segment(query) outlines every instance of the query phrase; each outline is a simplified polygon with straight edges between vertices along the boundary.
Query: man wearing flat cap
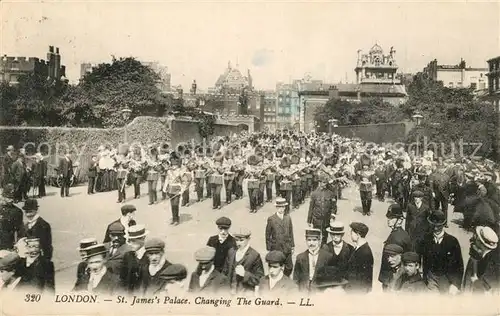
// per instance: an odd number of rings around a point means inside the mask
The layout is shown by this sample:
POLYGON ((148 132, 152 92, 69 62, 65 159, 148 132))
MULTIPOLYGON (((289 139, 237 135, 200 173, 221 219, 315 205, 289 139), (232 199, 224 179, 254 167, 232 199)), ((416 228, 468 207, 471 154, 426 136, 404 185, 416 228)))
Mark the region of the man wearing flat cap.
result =
POLYGON ((81 276, 83 277, 77 280, 73 291, 78 292, 88 292, 105 295, 111 295, 121 293, 120 282, 116 275, 108 271, 106 264, 106 248, 104 244, 98 244, 87 248, 86 258, 88 266, 88 275, 81 276))
POLYGON ((24 227, 23 232, 23 237, 34 238, 40 239, 41 255, 51 261, 53 251, 51 227, 49 223, 44 220, 38 213, 38 203, 36 199, 27 199, 22 207, 28 220, 24 227))
POLYGON ((50 292, 55 292, 55 283, 54 278, 55 274, 54 265, 51 261, 41 255, 40 244, 40 239, 36 238, 28 238, 24 241, 26 242, 27 250, 26 258, 22 258, 20 266, 21 270, 20 275, 22 276, 19 285, 19 287, 28 292, 35 292, 39 293, 50 292))
POLYGON ((15 244, 23 234, 22 232, 23 228, 23 213, 21 209, 14 204, 14 187, 11 183, 4 186, 0 200, 0 249, 13 249, 15 244))
POLYGON ((332 255, 331 265, 337 267, 339 273, 345 278, 347 273, 347 265, 350 258, 354 250, 353 246, 343 240, 345 232, 345 227, 343 223, 339 221, 331 221, 330 226, 326 229, 331 237, 331 241, 323 246, 322 248, 330 252, 332 255))
POLYGON ((343 277, 342 272, 339 271, 337 267, 331 266, 326 266, 318 271, 317 283, 314 288, 317 295, 320 294, 320 299, 331 299, 333 295, 333 297, 346 294, 345 288, 348 283, 348 281, 343 277))
POLYGON ((17 288, 19 283, 21 279, 17 270, 21 259, 16 252, 9 252, 0 258, 0 294, 8 291, 12 291, 17 288))
POLYGON ((129 294, 139 293, 144 275, 144 267, 149 265, 148 255, 146 255, 145 242, 146 236, 149 234, 144 225, 137 224, 130 227, 127 232, 128 245, 133 249, 124 255, 122 267, 120 273, 121 286, 124 287, 129 294))
POLYGON ((258 289, 258 295, 269 296, 267 295, 278 296, 288 296, 298 290, 297 284, 287 276, 284 273, 286 257, 281 251, 273 250, 267 254, 265 259, 268 265, 268 269, 269 273, 261 279, 258 289))
POLYGON ((346 292, 357 293, 368 293, 372 290, 374 258, 370 247, 365 238, 369 230, 369 228, 364 223, 356 222, 350 223, 351 232, 351 236, 355 249, 348 262, 347 278, 350 282, 346 287, 346 292))
POLYGON ((119 275, 122 268, 123 260, 125 254, 133 250, 131 246, 126 242, 126 238, 124 229, 123 225, 119 222, 114 222, 108 226, 108 235, 110 240, 108 243, 104 243, 107 249, 107 267, 111 273, 119 275))
POLYGON ((305 251, 297 255, 295 266, 293 279, 298 285, 300 292, 307 292, 311 291, 312 287, 316 282, 316 274, 319 269, 330 264, 332 259, 332 255, 327 250, 321 249, 322 232, 320 229, 312 228, 308 228, 305 233, 306 242, 308 249, 305 251))
POLYGON ((184 295, 186 292, 185 281, 187 277, 187 270, 185 266, 181 264, 172 264, 164 270, 159 273, 159 278, 163 281, 163 285, 161 291, 156 292, 155 294, 168 295, 184 295))
POLYGON ((458 294, 460 290, 461 286, 464 269, 460 244, 456 238, 443 230, 447 220, 444 213, 439 210, 435 210, 429 215, 428 219, 433 231, 426 235, 417 247, 416 251, 422 258, 423 277, 430 289, 437 289, 442 294, 458 294))
POLYGON ((420 293, 427 292, 428 289, 420 273, 420 256, 415 252, 406 252, 402 254, 401 259, 404 271, 400 281, 401 285, 400 286, 399 291, 403 293, 420 293))
POLYGON ((256 287, 264 275, 263 263, 260 254, 250 246, 250 238, 251 232, 246 228, 242 227, 233 231, 236 242, 237 248, 229 250, 226 262, 223 269, 223 273, 229 278, 231 286, 231 293, 237 293, 254 292, 256 287))
POLYGON ((228 253, 230 249, 236 249, 236 242, 233 236, 229 234, 229 230, 231 226, 231 220, 226 217, 221 217, 216 220, 216 224, 219 230, 219 234, 209 237, 206 245, 215 248, 216 251, 214 259, 214 266, 217 271, 222 272, 225 262, 226 262, 228 253))
POLYGON ((386 244, 383 250, 383 255, 382 259, 387 261, 386 265, 389 267, 388 271, 384 274, 380 274, 379 280, 382 284, 383 291, 397 291, 400 286, 401 277, 405 271, 402 268, 401 260, 401 256, 403 253, 403 249, 401 246, 394 244, 386 244))
POLYGON ((498 235, 489 227, 479 226, 475 228, 474 234, 470 240, 469 258, 462 283, 464 291, 475 293, 486 293, 498 295, 500 290, 500 254, 498 248, 498 235))
POLYGON ((200 292, 213 294, 229 292, 229 279, 223 274, 215 269, 214 260, 216 252, 215 248, 207 246, 199 249, 195 252, 195 259, 198 263, 197 269, 191 275, 189 286, 189 292, 196 293, 200 293, 200 292))
POLYGON ((111 241, 110 230, 111 225, 118 227, 117 225, 121 226, 122 229, 124 233, 128 230, 130 226, 136 225, 136 221, 134 220, 135 216, 136 208, 134 205, 123 205, 121 208, 121 217, 118 219, 109 224, 106 230, 105 235, 103 242, 105 244, 110 242, 111 241))
POLYGON ((266 247, 269 252, 274 250, 281 251, 286 257, 284 274, 289 277, 292 272, 293 268, 292 256, 295 246, 294 242, 293 227, 291 217, 287 214, 285 214, 285 209, 288 204, 284 198, 278 197, 276 200, 275 204, 277 211, 276 213, 268 218, 265 232, 266 240, 266 247))
POLYGON ((423 202, 424 193, 420 191, 413 191, 413 201, 408 205, 405 223, 405 229, 409 236, 412 242, 414 247, 418 244, 429 231, 430 227, 427 218, 430 212, 429 206, 423 202))
POLYGON ((148 264, 142 266, 142 274, 141 287, 140 292, 146 295, 151 295, 156 293, 161 290, 164 282, 160 277, 162 271, 163 271, 172 264, 167 260, 165 252, 165 242, 162 240, 157 238, 147 239, 144 246, 148 260, 148 264))

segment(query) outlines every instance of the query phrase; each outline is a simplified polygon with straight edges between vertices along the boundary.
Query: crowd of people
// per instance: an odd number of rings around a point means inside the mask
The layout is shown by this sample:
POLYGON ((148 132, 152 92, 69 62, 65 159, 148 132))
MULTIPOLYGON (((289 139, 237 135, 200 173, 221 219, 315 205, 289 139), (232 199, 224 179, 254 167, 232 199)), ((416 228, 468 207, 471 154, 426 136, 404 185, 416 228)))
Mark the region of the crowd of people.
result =
MULTIPOLYGON (((498 294, 500 289, 500 259, 498 247, 500 195, 496 182, 498 175, 489 161, 470 159, 443 159, 425 151, 423 156, 334 135, 287 132, 261 133, 221 139, 212 144, 174 148, 166 145, 147 149, 119 147, 116 153, 93 157, 94 164, 89 168, 88 194, 94 193, 97 183, 117 190, 122 216, 108 226, 102 241, 92 238, 83 239, 78 247, 82 260, 78 266, 74 290, 105 294, 151 295, 161 293, 178 294, 192 292, 287 296, 296 293, 370 293, 376 278, 385 292, 453 294, 465 293, 498 294), (244 227, 233 228, 231 219, 222 216, 215 223, 217 230, 195 254, 199 267, 189 275, 185 265, 171 262, 166 258, 164 241, 150 236, 146 226, 135 222, 136 207, 125 203, 127 183, 134 186, 134 198, 140 198, 140 181, 148 181, 149 204, 158 203, 157 192, 160 187, 162 200, 170 201, 173 226, 180 223, 180 207, 189 207, 190 191, 194 191, 198 201, 211 197, 213 209, 222 209, 221 193, 225 191, 226 205, 248 195, 249 212, 256 213, 264 203, 273 203, 277 211, 264 223, 267 254, 261 254, 251 246, 252 232, 244 227), (342 191, 347 185, 358 186, 362 213, 367 216, 384 216, 371 211, 373 194, 379 200, 392 199, 385 216, 391 232, 382 245, 368 245, 369 223, 353 222, 346 225, 338 220, 337 201, 343 198, 342 191), (463 228, 472 231, 467 262, 463 262, 462 249, 468 248, 446 231, 449 223, 449 204, 464 216, 463 228), (306 201, 310 204, 306 220, 309 226, 303 234, 307 247, 295 256, 295 239, 290 213, 306 201), (381 247, 383 254, 380 270, 375 272, 372 246, 381 247), (100 180, 96 180, 103 157, 109 167, 100 180), (264 261, 269 271, 265 276, 264 261)), ((25 199, 22 211, 15 203, 20 201, 17 183, 4 184, 0 222, 1 249, 0 264, 2 289, 30 288, 45 292, 54 292, 54 266, 52 262, 51 226, 39 216, 37 199, 25 199), (28 221, 23 224, 23 211, 28 221)), ((62 159, 71 167, 69 153, 62 159)), ((60 196, 66 196, 67 185, 60 196)))

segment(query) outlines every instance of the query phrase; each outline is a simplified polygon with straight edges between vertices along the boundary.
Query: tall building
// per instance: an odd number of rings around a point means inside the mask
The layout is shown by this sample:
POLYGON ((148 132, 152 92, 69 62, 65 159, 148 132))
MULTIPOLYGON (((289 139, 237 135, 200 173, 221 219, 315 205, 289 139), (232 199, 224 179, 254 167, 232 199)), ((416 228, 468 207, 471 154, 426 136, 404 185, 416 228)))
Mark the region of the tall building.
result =
POLYGON ((239 93, 245 88, 249 90, 253 90, 252 78, 250 74, 250 70, 247 70, 247 76, 243 76, 243 75, 238 68, 237 64, 236 68, 232 67, 231 62, 228 62, 228 66, 222 74, 220 75, 215 84, 215 92, 221 92, 225 91, 233 93, 239 93))
POLYGON ((299 86, 296 80, 296 82, 289 84, 284 84, 280 82, 276 84, 276 115, 277 129, 292 128, 294 124, 298 123, 300 114, 299 97, 298 93, 299 91, 299 86))
POLYGON ((3 82, 7 82, 10 84, 17 84, 20 76, 30 74, 35 74, 55 80, 66 80, 65 66, 61 64, 61 56, 58 48, 53 46, 49 46, 49 51, 47 54, 47 60, 40 59, 35 57, 12 57, 5 55, 0 59, 0 78, 3 82))
POLYGON ((423 72, 431 79, 435 81, 441 81, 444 86, 451 88, 472 88, 475 90, 482 90, 487 89, 487 82, 486 73, 488 72, 488 68, 484 67, 467 67, 466 63, 462 58, 459 64, 453 65, 438 64, 437 60, 435 59, 424 68, 423 72))
POLYGON ((261 102, 261 106, 264 110, 263 123, 262 121, 264 130, 271 132, 276 131, 277 127, 277 112, 276 108, 277 100, 277 96, 276 92, 272 91, 265 91, 260 95, 262 95, 261 102))

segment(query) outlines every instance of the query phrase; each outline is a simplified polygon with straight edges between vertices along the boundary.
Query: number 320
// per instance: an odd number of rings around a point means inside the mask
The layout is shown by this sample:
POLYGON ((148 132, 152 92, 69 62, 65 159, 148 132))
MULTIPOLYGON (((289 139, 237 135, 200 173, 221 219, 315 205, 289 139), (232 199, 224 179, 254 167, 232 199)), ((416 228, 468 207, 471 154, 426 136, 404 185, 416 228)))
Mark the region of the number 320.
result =
POLYGON ((27 302, 39 302, 41 298, 41 295, 39 294, 26 294, 25 299, 24 301, 27 302))

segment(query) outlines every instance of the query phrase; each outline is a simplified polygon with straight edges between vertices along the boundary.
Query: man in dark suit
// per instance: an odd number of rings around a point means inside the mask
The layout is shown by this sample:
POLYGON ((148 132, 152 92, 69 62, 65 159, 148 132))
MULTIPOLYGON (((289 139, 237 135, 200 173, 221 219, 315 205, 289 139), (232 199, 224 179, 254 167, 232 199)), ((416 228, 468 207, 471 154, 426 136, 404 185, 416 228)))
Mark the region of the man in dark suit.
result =
POLYGON ((55 284, 54 275, 55 277, 54 264, 49 260, 41 256, 40 245, 40 240, 37 238, 26 238, 27 254, 26 258, 23 258, 21 262, 19 274, 22 277, 18 287, 22 287, 26 291, 44 293, 46 292, 55 293, 55 284))
POLYGON ((79 280, 88 275, 87 262, 87 253, 86 249, 91 247, 97 245, 97 241, 96 238, 85 238, 80 241, 79 248, 78 246, 77 250, 79 253, 81 258, 81 262, 78 264, 77 269, 77 278, 75 279, 79 280))
POLYGON ((137 208, 133 205, 123 205, 121 208, 121 212, 122 216, 118 219, 109 224, 106 230, 105 235, 103 242, 103 243, 107 243, 111 241, 110 233, 110 229, 111 225, 118 224, 116 225, 121 225, 123 232, 126 233, 129 228, 130 227, 136 224, 135 219, 134 221, 136 209, 137 208))
POLYGON ((458 294, 460 290, 464 268, 460 245, 457 239, 443 230, 446 223, 446 217, 442 211, 436 210, 429 215, 428 220, 432 228, 432 233, 427 234, 422 241, 417 247, 417 252, 422 258, 423 277, 430 289, 438 289, 441 294, 458 294))
POLYGON ((474 293, 488 293, 498 296, 500 289, 500 254, 498 250, 498 236, 491 227, 479 226, 475 228, 474 234, 470 241, 470 249, 469 253, 470 257, 467 264, 462 284, 464 291, 474 293))
POLYGON ((198 263, 197 269, 191 275, 189 286, 189 292, 196 293, 201 293, 201 292, 210 294, 223 293, 229 292, 230 288, 229 279, 223 274, 215 269, 214 260, 216 252, 215 248, 206 246, 206 247, 200 249, 195 252, 195 258, 198 263))
POLYGON ((291 274, 293 267, 292 256, 295 244, 294 245, 293 227, 291 217, 285 213, 285 209, 288 204, 284 198, 278 197, 275 204, 277 211, 276 213, 268 218, 265 232, 266 238, 266 247, 269 252, 274 250, 281 251, 286 257, 284 273, 287 277, 291 274))
POLYGON ((284 274, 285 264, 287 259, 285 255, 280 251, 273 250, 267 254, 265 259, 268 265, 269 271, 268 275, 261 279, 259 286, 259 294, 266 296, 270 295, 280 297, 286 297, 291 295, 295 293, 298 289, 297 284, 287 276, 284 274))
POLYGON ((98 163, 97 156, 93 155, 89 167, 87 174, 88 180, 88 184, 87 193, 90 194, 94 194, 94 188, 96 184, 97 171, 98 167, 98 163))
POLYGON ((165 253, 165 243, 161 240, 157 238, 153 238, 147 240, 144 246, 148 260, 148 264, 142 266, 142 278, 140 288, 141 286, 140 293, 146 295, 154 295, 163 290, 164 282, 159 276, 172 264, 167 259, 165 253))
POLYGON ((433 191, 435 209, 441 209, 445 217, 446 221, 444 226, 448 228, 448 211, 449 189, 449 181, 450 177, 445 173, 445 167, 441 163, 432 173, 429 177, 429 181, 430 187, 433 191))
POLYGON ((322 233, 320 229, 312 228, 308 228, 305 233, 306 241, 308 249, 305 251, 297 255, 295 266, 293 279, 298 285, 300 291, 305 292, 309 292, 316 283, 316 277, 317 271, 323 267, 331 264, 332 256, 329 252, 321 248, 322 233))
POLYGON ((222 217, 216 220, 216 224, 219 230, 219 234, 210 237, 207 242, 206 246, 212 247, 216 249, 214 260, 214 266, 217 271, 222 272, 225 262, 226 262, 228 253, 230 249, 236 249, 236 242, 233 236, 229 234, 229 229, 231 225, 231 220, 226 217, 222 217))
POLYGON ((0 206, 0 249, 13 249, 15 244, 23 236, 23 211, 14 204, 14 184, 8 184, 3 188, 0 206))
POLYGON ((23 233, 23 237, 32 238, 39 238, 40 240, 41 255, 47 259, 51 261, 53 252, 52 241, 52 237, 51 228, 50 224, 46 222, 43 218, 39 216, 38 211, 38 204, 37 200, 33 199, 27 199, 24 204, 23 209, 28 220, 24 227, 23 233))
POLYGON ((129 252, 133 250, 131 246, 126 243, 125 233, 125 227, 119 222, 113 222, 108 228, 109 235, 110 241, 104 245, 107 247, 107 267, 111 273, 120 274, 122 268, 123 260, 124 255, 129 252))
POLYGON ((413 244, 415 248, 429 231, 430 227, 427 218, 430 212, 430 209, 428 205, 424 203, 423 199, 424 197, 424 193, 420 191, 414 191, 412 195, 413 197, 412 202, 408 205, 406 218, 405 223, 405 229, 409 236, 413 244))
MULTIPOLYGON (((384 242, 384 247, 390 244, 394 244, 400 246, 404 250, 400 253, 411 251, 413 250, 413 244, 408 234, 402 227, 404 217, 401 206, 395 202, 394 204, 390 205, 386 214, 387 221, 387 225, 391 228, 391 232, 388 237, 384 242)), ((388 259, 388 253, 383 251, 382 260, 378 280, 383 284, 388 284, 390 278, 392 274, 392 269, 390 265, 388 259)))
POLYGON ((87 248, 87 255, 86 255, 89 273, 77 280, 73 291, 79 292, 81 291, 94 293, 104 295, 108 295, 121 294, 122 291, 118 277, 107 270, 106 263, 106 249, 103 243, 87 248))
POLYGON ((332 240, 328 243, 322 246, 323 249, 329 251, 332 255, 331 265, 337 268, 337 273, 343 278, 347 278, 346 273, 347 275, 348 262, 354 250, 353 246, 343 240, 343 237, 345 233, 345 228, 343 223, 338 221, 334 221, 330 223, 330 227, 326 229, 330 235, 332 240))
POLYGON ((346 287, 346 292, 357 293, 368 293, 372 290, 374 258, 370 247, 365 238, 369 230, 369 229, 365 224, 358 222, 354 222, 350 224, 351 230, 351 238, 355 246, 354 251, 348 263, 347 277, 349 282, 346 287))
POLYGON ((144 267, 148 266, 149 262, 148 258, 145 254, 145 239, 148 233, 146 230, 144 225, 133 225, 128 230, 128 242, 133 250, 125 254, 123 258, 123 262, 120 274, 120 279, 122 286, 128 294, 132 295, 139 292, 144 276, 144 267))
POLYGON ((25 159, 24 155, 19 154, 16 161, 12 164, 10 169, 11 177, 11 181, 14 186, 14 192, 15 202, 19 202, 26 198, 27 177, 28 175, 26 168, 25 159))
POLYGON ((44 197, 46 195, 45 180, 45 179, 47 175, 47 163, 43 158, 42 154, 38 152, 35 156, 36 162, 33 167, 34 177, 34 181, 33 186, 38 189, 37 190, 38 194, 38 198, 44 197))
POLYGON ((61 197, 65 197, 64 196, 68 197, 69 195, 69 189, 71 177, 73 176, 73 163, 70 156, 70 152, 71 151, 67 150, 64 157, 59 160, 59 164, 58 169, 59 175, 62 179, 61 184, 61 188, 60 193, 61 197))
POLYGON ((231 293, 242 293, 249 292, 254 293, 255 287, 259 284, 260 280, 264 275, 263 263, 260 254, 249 245, 251 232, 245 228, 239 228, 234 233, 237 247, 236 249, 232 248, 228 251, 227 259, 222 272, 230 279, 231 293))
POLYGON ((5 187, 7 184, 12 183, 11 174, 11 167, 14 162, 16 159, 14 151, 15 151, 14 147, 10 144, 7 148, 7 152, 5 156, 3 157, 2 166, 2 187, 5 187))
POLYGON ((336 194, 328 189, 327 190, 326 184, 329 180, 325 177, 320 177, 318 189, 311 193, 309 209, 307 221, 310 227, 320 229, 322 233, 322 244, 326 244, 328 235, 327 234, 326 229, 329 225, 329 223, 333 207, 336 203, 336 194))

